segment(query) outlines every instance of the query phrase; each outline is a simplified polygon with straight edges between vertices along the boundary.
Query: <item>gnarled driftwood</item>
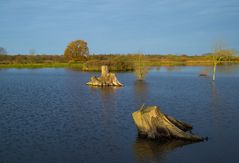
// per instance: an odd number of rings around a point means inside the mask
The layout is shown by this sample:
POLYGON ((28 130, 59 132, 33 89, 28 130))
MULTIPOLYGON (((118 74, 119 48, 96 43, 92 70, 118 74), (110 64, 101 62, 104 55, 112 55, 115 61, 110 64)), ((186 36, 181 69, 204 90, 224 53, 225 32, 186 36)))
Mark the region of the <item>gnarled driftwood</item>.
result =
POLYGON ((132 114, 134 121, 138 129, 139 136, 154 139, 179 139, 191 141, 202 141, 205 139, 204 138, 193 134, 189 132, 186 132, 192 130, 192 126, 184 122, 178 120, 170 116, 163 114, 157 106, 153 106, 147 107, 142 106, 140 110, 137 111, 132 114))
POLYGON ((90 81, 87 83, 86 83, 87 85, 96 86, 101 86, 99 87, 108 86, 122 86, 124 85, 120 83, 117 79, 114 73, 109 73, 108 68, 108 66, 102 66, 101 69, 101 76, 99 77, 94 77, 96 76, 91 77, 90 81))

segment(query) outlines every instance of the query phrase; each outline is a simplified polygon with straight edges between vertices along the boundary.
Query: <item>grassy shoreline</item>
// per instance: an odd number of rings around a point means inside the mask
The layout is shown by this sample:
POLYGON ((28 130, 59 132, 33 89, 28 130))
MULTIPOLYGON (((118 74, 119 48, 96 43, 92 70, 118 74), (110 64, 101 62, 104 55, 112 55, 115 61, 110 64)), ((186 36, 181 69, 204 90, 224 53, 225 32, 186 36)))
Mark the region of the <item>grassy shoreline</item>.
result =
MULTIPOLYGON (((131 54, 126 55, 116 54, 111 54, 107 55, 90 55, 86 58, 77 58, 69 63, 63 55, 0 55, 0 68, 72 68, 77 69, 83 71, 99 71, 102 65, 108 65, 111 71, 123 71, 125 72, 134 70, 136 65, 140 63, 141 64, 147 67, 173 66, 213 66, 213 59, 212 55, 191 56, 183 55, 153 55, 131 54)), ((227 61, 222 61, 222 64, 239 64, 239 56, 233 56, 227 61)))
MULTIPOLYGON (((15 68, 19 69, 23 68, 71 68, 80 70, 85 71, 100 71, 100 65, 102 65, 105 63, 99 64, 90 64, 92 65, 81 63, 26 63, 22 64, 18 63, 12 63, 8 64, 0 64, 0 68, 15 68)), ((181 62, 169 61, 165 61, 163 62, 145 62, 145 65, 149 67, 171 66, 211 66, 214 64, 210 61, 187 61, 181 62)), ((131 67, 126 68, 118 67, 114 65, 109 65, 111 71, 133 71, 133 66, 131 67)), ((239 64, 239 61, 231 61, 229 62, 225 62, 222 64, 239 64)))

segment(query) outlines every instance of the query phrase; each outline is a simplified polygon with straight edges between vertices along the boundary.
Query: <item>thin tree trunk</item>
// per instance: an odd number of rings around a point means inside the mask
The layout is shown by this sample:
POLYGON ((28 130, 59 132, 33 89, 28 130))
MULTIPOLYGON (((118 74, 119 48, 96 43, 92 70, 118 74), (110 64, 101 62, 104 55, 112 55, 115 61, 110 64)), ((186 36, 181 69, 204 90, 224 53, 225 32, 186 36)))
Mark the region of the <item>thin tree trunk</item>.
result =
POLYGON ((213 81, 215 81, 216 71, 216 69, 217 63, 214 63, 214 67, 213 76, 213 81))

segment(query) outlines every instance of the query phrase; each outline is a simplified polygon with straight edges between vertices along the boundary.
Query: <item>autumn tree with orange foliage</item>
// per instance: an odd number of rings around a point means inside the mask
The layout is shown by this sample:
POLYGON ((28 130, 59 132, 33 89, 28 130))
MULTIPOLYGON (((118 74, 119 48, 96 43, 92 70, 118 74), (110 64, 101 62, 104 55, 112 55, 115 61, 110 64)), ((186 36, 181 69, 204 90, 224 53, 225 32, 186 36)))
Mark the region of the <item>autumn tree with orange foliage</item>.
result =
POLYGON ((89 55, 89 50, 87 44, 87 42, 83 40, 76 40, 74 41, 70 43, 69 43, 64 52, 64 54, 65 58, 69 61, 82 61, 86 60, 88 55, 89 55))

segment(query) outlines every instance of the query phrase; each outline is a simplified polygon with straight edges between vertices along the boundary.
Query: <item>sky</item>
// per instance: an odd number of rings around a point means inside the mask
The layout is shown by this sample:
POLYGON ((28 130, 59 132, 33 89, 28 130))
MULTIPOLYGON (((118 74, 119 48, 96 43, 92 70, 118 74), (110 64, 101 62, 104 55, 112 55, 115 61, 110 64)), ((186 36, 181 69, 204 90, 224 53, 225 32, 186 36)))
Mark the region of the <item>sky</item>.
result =
POLYGON ((239 50, 239 0, 201 0, 199 1, 191 0, 94 0, 0 0, 0 47, 4 47, 11 54, 25 54, 29 53, 30 49, 34 49, 37 54, 63 54, 68 43, 74 40, 81 39, 87 41, 90 52, 95 54, 124 53, 167 54, 179 54, 198 55, 212 51, 213 44, 216 42, 224 42, 228 48, 239 50))

